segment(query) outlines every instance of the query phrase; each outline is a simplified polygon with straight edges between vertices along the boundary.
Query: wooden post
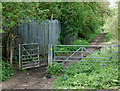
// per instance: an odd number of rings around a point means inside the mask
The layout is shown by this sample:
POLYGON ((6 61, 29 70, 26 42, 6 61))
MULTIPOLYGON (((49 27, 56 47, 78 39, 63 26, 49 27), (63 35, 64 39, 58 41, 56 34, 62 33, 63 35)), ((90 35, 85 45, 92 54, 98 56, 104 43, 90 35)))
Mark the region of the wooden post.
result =
POLYGON ((48 65, 50 65, 51 67, 52 63, 52 44, 49 44, 48 47, 48 65))
POLYGON ((12 40, 10 46, 10 63, 11 67, 12 65, 13 61, 12 63, 13 59, 13 33, 12 35, 12 40))
POLYGON ((109 62, 111 62, 112 56, 112 48, 110 46, 110 51, 109 62))

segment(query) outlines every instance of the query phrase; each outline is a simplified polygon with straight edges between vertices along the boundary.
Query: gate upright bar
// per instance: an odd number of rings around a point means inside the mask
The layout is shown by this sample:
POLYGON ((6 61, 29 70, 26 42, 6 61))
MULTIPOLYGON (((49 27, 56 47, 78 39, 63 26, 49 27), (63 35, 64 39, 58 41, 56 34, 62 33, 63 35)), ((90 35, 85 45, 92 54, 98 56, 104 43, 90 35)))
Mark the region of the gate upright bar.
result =
POLYGON ((48 47, 48 64, 51 65, 52 65, 52 44, 49 44, 48 47))
POLYGON ((20 45, 19 43, 19 69, 21 69, 21 54, 20 51, 21 53, 20 45))

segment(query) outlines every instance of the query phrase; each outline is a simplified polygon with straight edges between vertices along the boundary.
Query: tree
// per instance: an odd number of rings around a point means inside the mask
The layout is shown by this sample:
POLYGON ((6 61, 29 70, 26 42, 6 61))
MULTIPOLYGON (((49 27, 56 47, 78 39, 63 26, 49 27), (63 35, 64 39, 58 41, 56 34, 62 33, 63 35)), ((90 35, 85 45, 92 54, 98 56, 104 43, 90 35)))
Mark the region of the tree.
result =
POLYGON ((8 51, 9 43, 9 39, 11 31, 13 31, 13 27, 16 26, 17 26, 24 22, 24 19, 29 19, 27 20, 31 19, 35 19, 39 17, 40 19, 42 16, 42 20, 44 18, 44 14, 45 14, 47 10, 40 10, 41 5, 40 3, 26 2, 27 3, 23 2, 3 2, 2 5, 2 10, 3 8, 2 13, 2 18, 3 30, 4 28, 6 35, 6 39, 5 41, 6 45, 5 43, 6 49, 5 47, 6 54, 5 54, 8 61, 9 56, 8 58, 8 54, 9 50, 8 51))
POLYGON ((69 33, 72 35, 73 35, 77 32, 81 34, 81 35, 87 39, 90 37, 85 35, 85 33, 89 31, 90 32, 94 33, 97 28, 104 23, 103 22, 102 16, 106 13, 102 11, 104 10, 105 11, 103 8, 101 8, 99 4, 94 2, 85 2, 87 3, 81 2, 74 2, 76 3, 70 2, 59 2, 61 3, 55 2, 3 2, 2 4, 3 8, 2 13, 2 18, 3 28, 5 31, 6 35, 6 39, 5 43, 6 46, 5 51, 6 49, 6 54, 5 54, 8 61, 9 56, 8 55, 9 50, 8 49, 9 39, 11 31, 13 31, 13 27, 16 26, 17 26, 24 22, 24 19, 28 19, 28 21, 32 19, 38 20, 37 19, 41 20, 52 19, 57 19, 61 21, 62 25, 64 25, 64 26, 61 33, 61 39, 63 38, 64 40, 64 36, 69 33), (68 30, 70 31, 67 31, 68 30))
POLYGON ((107 18, 105 23, 103 27, 104 29, 105 27, 105 32, 106 32, 109 34, 106 36, 110 36, 110 41, 114 43, 118 43, 119 34, 118 29, 119 31, 118 27, 119 29, 118 22, 119 24, 118 19, 118 4, 117 2, 115 6, 111 8, 111 15, 107 18))

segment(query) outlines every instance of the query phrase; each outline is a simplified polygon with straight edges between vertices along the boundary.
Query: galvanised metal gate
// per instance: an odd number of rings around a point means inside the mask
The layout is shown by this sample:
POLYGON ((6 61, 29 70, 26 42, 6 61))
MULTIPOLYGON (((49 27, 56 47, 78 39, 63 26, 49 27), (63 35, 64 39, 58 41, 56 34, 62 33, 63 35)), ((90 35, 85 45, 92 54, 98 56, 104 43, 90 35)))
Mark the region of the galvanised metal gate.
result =
POLYGON ((19 44, 19 69, 24 69, 36 67, 39 67, 40 63, 38 62, 40 62, 39 57, 39 47, 38 43, 27 43, 29 44, 25 43, 27 44, 19 44))
MULTIPOLYGON (((84 59, 93 59, 89 61, 92 62, 97 62, 101 63, 106 62, 110 63, 114 61, 113 60, 117 59, 119 55, 117 54, 119 54, 118 50, 120 46, 120 45, 54 45, 54 62, 65 62, 74 61, 72 62, 77 61, 87 61, 84 59)), ((52 61, 51 62, 52 64, 52 61)))

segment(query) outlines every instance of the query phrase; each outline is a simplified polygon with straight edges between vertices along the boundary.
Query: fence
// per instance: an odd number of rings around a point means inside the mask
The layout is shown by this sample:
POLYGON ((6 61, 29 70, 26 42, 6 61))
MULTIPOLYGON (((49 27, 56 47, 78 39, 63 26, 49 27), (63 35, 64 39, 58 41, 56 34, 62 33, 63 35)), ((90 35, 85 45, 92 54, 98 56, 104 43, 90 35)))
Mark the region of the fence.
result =
POLYGON ((39 44, 40 52, 41 53, 47 53, 48 51, 48 44, 56 44, 60 41, 58 41, 60 36, 61 29, 61 25, 59 21, 57 20, 52 20, 40 21, 36 21, 32 20, 31 22, 26 22, 22 24, 23 25, 16 27, 14 33, 15 31, 14 35, 15 33, 16 35, 16 31, 19 32, 21 40, 23 40, 20 42, 25 43, 37 43, 39 44))
MULTIPOLYGON (((54 58, 54 62, 68 62, 73 61, 71 62, 80 61, 86 61, 87 58, 88 59, 90 60, 89 62, 98 62, 103 63, 108 62, 106 63, 111 63, 119 57, 119 51, 118 51, 120 46, 116 45, 54 45, 54 58)), ((53 58, 51 57, 49 57, 49 59, 53 58)), ((53 60, 49 60, 51 61, 51 64, 53 60)), ((88 62, 88 60, 87 61, 88 62)))

